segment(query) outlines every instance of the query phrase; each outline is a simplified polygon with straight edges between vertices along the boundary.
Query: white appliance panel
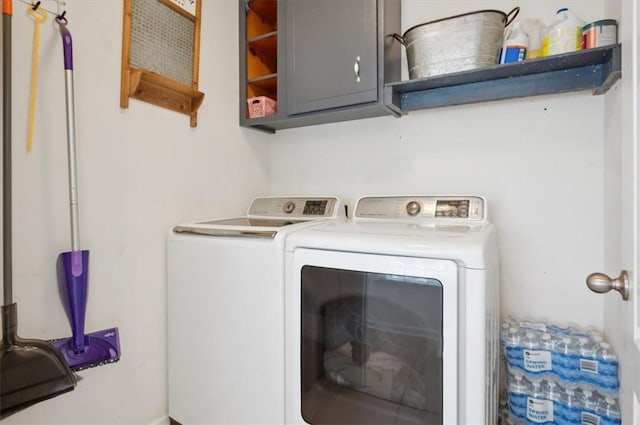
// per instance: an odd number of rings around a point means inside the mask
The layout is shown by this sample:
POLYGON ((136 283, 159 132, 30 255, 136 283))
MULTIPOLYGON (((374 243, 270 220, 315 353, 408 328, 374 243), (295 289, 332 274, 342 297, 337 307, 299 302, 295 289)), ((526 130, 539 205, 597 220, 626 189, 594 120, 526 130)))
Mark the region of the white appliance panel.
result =
MULTIPOLYGON (((387 268, 396 270, 399 276, 406 276, 421 268, 431 269, 434 264, 449 264, 455 271, 443 288, 456 286, 455 303, 443 302, 443 323, 458 323, 453 327, 442 327, 455 340, 456 353, 450 358, 450 349, 443 353, 444 363, 455 370, 443 373, 442 392, 443 417, 439 418, 399 415, 406 405, 394 399, 384 399, 396 403, 399 414, 397 423, 461 423, 494 425, 497 421, 499 370, 499 300, 498 245, 495 227, 487 219, 486 201, 481 196, 391 197, 366 197, 358 200, 353 221, 332 221, 295 232, 286 240, 286 312, 286 417, 289 424, 306 424, 304 415, 310 416, 312 423, 337 423, 336 416, 319 418, 307 407, 312 397, 302 396, 300 383, 314 381, 308 378, 308 354, 302 351, 313 345, 314 334, 300 333, 301 324, 312 323, 318 316, 305 300, 301 306, 302 291, 308 295, 311 282, 326 280, 315 268, 327 264, 343 268, 339 272, 343 282, 353 280, 344 271, 360 269, 383 273, 387 268), (301 357, 305 365, 301 376, 301 357), (305 267, 306 262, 314 264, 311 268, 305 267)), ((388 423, 380 420, 380 415, 388 414, 393 407, 378 404, 362 411, 364 423, 388 423)), ((343 350, 344 356, 351 355, 355 364, 361 358, 358 337, 351 333, 351 350, 343 350)), ((347 383, 362 392, 374 394, 377 389, 360 386, 348 377, 338 384, 347 383)), ((361 290, 345 286, 348 295, 367 291, 369 276, 362 278, 361 290)), ((427 311, 435 307, 429 300, 415 301, 404 297, 401 302, 416 305, 423 302, 427 311)), ((326 355, 324 372, 334 373, 335 369, 326 366, 326 355)), ((313 293, 313 297, 322 300, 325 295, 313 293)), ((366 320, 366 327, 371 328, 371 320, 366 320)), ((371 305, 361 310, 367 314, 371 305)), ((325 310, 337 317, 333 310, 325 310)), ((342 283, 331 286, 342 288, 342 283)), ((333 339, 324 344, 333 345, 333 339)))
POLYGON ((169 417, 181 424, 228 425, 232 424, 279 425, 284 423, 284 255, 285 240, 294 232, 338 217, 340 202, 336 197, 264 197, 253 199, 245 216, 222 219, 201 220, 176 226, 169 231, 167 252, 168 310, 169 417))
POLYGON ((283 311, 283 284, 272 276, 282 276, 283 262, 282 248, 272 243, 259 243, 242 239, 185 236, 173 238, 168 247, 168 280, 179 284, 170 285, 168 294, 169 304, 168 324, 169 330, 169 411, 171 417, 184 424, 255 424, 257 416, 263 424, 281 424, 284 416, 283 311))

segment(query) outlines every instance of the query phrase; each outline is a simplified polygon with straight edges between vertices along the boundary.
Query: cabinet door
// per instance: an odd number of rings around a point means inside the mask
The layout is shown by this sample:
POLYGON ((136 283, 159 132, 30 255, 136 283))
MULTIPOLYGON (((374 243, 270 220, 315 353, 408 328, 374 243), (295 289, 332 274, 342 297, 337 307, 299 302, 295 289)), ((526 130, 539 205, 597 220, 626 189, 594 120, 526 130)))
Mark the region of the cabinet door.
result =
POLYGON ((288 0, 286 4, 287 22, 286 42, 287 48, 287 82, 288 114, 295 114, 363 103, 377 100, 377 23, 376 0, 288 0))

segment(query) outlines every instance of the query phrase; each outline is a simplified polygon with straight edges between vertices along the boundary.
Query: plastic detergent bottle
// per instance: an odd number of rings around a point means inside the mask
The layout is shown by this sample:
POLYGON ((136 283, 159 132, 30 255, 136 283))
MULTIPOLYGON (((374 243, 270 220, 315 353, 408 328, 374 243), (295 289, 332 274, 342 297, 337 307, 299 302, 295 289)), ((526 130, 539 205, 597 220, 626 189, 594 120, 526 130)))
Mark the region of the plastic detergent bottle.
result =
POLYGON ((557 11, 556 18, 556 23, 547 28, 543 38, 542 55, 546 56, 576 51, 581 49, 581 29, 586 23, 576 16, 566 8, 562 8, 557 11))
POLYGON ((527 18, 524 21, 523 27, 524 31, 528 36, 529 41, 526 53, 526 60, 542 57, 543 34, 545 27, 543 22, 538 19, 527 18))
POLYGON ((519 22, 515 22, 511 27, 502 47, 499 62, 500 64, 516 62, 525 60, 527 50, 529 41, 529 37, 524 31, 519 22))

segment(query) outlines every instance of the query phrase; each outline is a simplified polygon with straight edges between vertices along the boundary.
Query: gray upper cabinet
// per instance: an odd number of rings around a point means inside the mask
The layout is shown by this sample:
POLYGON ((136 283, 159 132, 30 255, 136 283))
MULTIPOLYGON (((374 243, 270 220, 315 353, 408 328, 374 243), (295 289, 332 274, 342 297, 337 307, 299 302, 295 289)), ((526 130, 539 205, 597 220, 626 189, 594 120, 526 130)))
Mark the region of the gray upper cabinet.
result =
POLYGON ((377 25, 376 0, 287 0, 287 30, 286 34, 287 70, 287 110, 289 114, 295 114, 369 102, 377 102, 377 41, 375 36, 377 25))
POLYGON ((240 125, 271 132, 281 129, 387 115, 400 116, 397 110, 384 104, 384 84, 401 80, 401 45, 393 39, 392 34, 400 32, 401 6, 400 0, 240 0, 240 125), (277 107, 270 112, 265 102, 277 107))

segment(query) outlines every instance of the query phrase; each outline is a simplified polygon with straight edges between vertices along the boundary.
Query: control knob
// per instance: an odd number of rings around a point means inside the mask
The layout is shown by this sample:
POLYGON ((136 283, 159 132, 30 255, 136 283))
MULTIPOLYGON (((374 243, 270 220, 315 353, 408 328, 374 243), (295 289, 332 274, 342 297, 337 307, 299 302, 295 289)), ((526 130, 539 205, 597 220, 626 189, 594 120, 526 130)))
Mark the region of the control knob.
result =
POLYGON ((292 213, 294 211, 295 207, 295 203, 292 201, 287 201, 283 206, 283 211, 288 214, 292 213))
POLYGON ((420 213, 421 209, 421 207, 419 203, 415 201, 410 201, 406 206, 406 212, 411 216, 415 216, 420 213))

